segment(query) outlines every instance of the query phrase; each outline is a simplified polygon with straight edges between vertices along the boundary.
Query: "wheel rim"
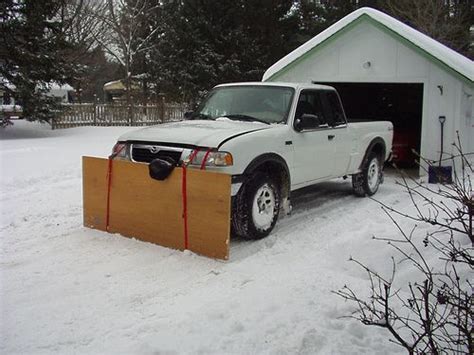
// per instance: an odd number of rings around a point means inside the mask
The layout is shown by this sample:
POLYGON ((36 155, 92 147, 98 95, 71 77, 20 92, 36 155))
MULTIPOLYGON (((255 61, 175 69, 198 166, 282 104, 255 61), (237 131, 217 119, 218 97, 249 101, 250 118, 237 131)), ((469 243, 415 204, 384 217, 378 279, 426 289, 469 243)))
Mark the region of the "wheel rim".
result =
POLYGON ((375 158, 370 162, 368 170, 367 177, 368 186, 371 191, 375 191, 377 188, 379 184, 379 180, 380 170, 378 160, 379 159, 375 158))
POLYGON ((269 229, 272 225, 274 218, 275 213, 274 213, 276 201, 275 200, 275 195, 273 189, 267 184, 263 184, 257 191, 254 198, 252 208, 252 217, 256 228, 263 231, 269 229))

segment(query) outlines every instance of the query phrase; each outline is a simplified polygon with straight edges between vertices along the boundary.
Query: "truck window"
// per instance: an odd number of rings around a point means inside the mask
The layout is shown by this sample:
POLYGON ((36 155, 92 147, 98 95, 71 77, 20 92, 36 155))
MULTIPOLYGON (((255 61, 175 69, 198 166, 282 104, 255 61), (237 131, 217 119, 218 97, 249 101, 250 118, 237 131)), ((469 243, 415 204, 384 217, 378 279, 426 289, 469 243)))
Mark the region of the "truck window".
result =
POLYGON ((332 91, 325 91, 323 94, 323 103, 325 108, 325 112, 328 117, 328 120, 331 126, 345 125, 346 123, 345 117, 343 111, 339 98, 336 92, 332 91))
POLYGON ((287 87, 279 86, 275 87, 260 85, 253 86, 247 85, 242 86, 226 86, 215 88, 197 110, 198 113, 205 115, 212 119, 229 116, 246 116, 255 118, 268 123, 285 123, 287 119, 294 93, 294 89, 287 87))
POLYGON ((300 119, 303 114, 309 114, 317 116, 317 120, 314 121, 314 127, 306 127, 309 128, 324 128, 329 126, 325 115, 324 114, 323 108, 320 95, 321 95, 321 91, 311 90, 303 90, 300 95, 297 106, 296 112, 295 119, 300 119))

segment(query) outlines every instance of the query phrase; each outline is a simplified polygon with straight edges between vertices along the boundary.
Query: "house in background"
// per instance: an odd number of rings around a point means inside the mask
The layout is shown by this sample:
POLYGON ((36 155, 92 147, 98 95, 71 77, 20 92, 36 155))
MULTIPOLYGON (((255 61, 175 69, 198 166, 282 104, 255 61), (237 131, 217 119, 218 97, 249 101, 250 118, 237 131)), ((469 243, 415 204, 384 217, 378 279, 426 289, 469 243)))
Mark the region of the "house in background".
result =
MULTIPOLYGON (((119 104, 126 104, 126 87, 122 79, 109 82, 105 83, 103 87, 104 95, 104 99, 106 103, 119 104)), ((134 104, 146 102, 145 96, 142 88, 136 80, 133 80, 131 86, 131 98, 134 104)))
POLYGON ((394 153, 405 156, 406 163, 413 162, 414 156, 409 154, 412 148, 428 159, 438 161, 440 156, 441 126, 440 121, 444 121, 444 152, 454 153, 454 147, 450 144, 456 141, 458 131, 465 151, 474 152, 474 120, 473 116, 474 74, 474 62, 420 32, 381 12, 370 8, 362 8, 345 17, 298 48, 271 66, 265 73, 262 80, 269 81, 316 83, 331 85, 338 89, 349 120, 391 120, 395 128, 394 153))
POLYGON ((50 97, 54 97, 59 103, 71 103, 75 100, 74 99, 75 90, 71 85, 67 84, 60 85, 56 83, 52 83, 48 85, 49 89, 46 94, 46 95, 50 97))
POLYGON ((4 79, 4 78, 0 77, 0 115, 0 119, 3 119, 3 117, 10 119, 21 118, 22 114, 22 109, 21 105, 17 104, 14 96, 10 93, 16 89, 14 85, 4 79))
MULTIPOLYGON (((116 80, 109 82, 105 83, 103 87, 104 95, 104 99, 106 103, 116 103, 125 102, 125 98, 126 88, 122 80, 116 80)), ((132 87, 132 95, 138 89, 133 87, 132 87)))
MULTIPOLYGON (((16 98, 16 87, 5 79, 0 78, 0 111, 9 118, 21 118, 23 112, 21 101, 16 98)), ((48 90, 45 95, 52 97, 59 103, 69 103, 73 102, 74 88, 68 84, 61 85, 56 83, 48 83, 48 90)))
MULTIPOLYGON (((61 103, 70 103, 74 101, 74 95, 75 89, 71 85, 67 84, 59 84, 54 82, 47 84, 47 88, 46 95, 52 97, 56 98, 57 101, 61 103)), ((21 103, 17 101, 16 96, 15 98, 16 87, 8 81, 6 79, 0 78, 0 104, 5 105, 21 105, 21 103), (10 93, 13 92, 13 95, 10 93)))
MULTIPOLYGON (((144 104, 155 101, 160 97, 160 94, 156 95, 152 94, 152 89, 154 89, 155 85, 147 81, 149 75, 145 74, 139 74, 131 77, 131 97, 134 103, 144 104)), ((125 80, 116 80, 105 83, 103 87, 104 95, 104 101, 107 103, 111 103, 126 104, 126 89, 125 80)))

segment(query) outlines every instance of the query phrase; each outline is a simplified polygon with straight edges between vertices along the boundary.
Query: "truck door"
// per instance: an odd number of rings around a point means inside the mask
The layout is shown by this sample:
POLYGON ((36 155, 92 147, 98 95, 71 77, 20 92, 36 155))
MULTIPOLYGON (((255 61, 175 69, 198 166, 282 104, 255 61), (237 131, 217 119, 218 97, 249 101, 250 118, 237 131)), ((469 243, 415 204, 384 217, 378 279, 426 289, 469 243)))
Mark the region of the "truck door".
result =
POLYGON ((351 154, 354 144, 353 138, 348 129, 345 115, 338 95, 336 91, 328 90, 326 91, 322 91, 321 96, 324 113, 327 118, 328 123, 334 128, 333 134, 334 136, 333 140, 334 144, 334 168, 332 175, 337 177, 345 175, 348 172, 351 154))
POLYGON ((292 183, 296 185, 328 178, 332 176, 334 168, 335 143, 334 145, 335 130, 328 122, 323 109, 321 98, 321 90, 303 90, 299 95, 295 116, 293 121, 292 140, 294 147, 294 161, 292 183))

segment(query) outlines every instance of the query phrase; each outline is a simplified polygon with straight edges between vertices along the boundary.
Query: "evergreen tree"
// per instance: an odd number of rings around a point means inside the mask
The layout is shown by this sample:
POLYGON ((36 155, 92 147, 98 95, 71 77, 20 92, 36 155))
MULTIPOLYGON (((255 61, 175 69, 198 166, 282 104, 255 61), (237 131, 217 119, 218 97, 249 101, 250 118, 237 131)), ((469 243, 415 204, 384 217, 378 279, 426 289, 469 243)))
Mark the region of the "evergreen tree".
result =
POLYGON ((103 97, 103 87, 105 83, 121 78, 122 72, 119 64, 108 60, 103 50, 99 47, 89 50, 88 49, 87 53, 76 59, 77 67, 74 78, 70 81, 72 85, 80 95, 75 98, 79 102, 93 102, 94 100, 98 100, 102 101, 106 97, 103 97))
POLYGON ((474 20, 474 2, 470 0, 350 0, 296 0, 295 6, 299 21, 298 40, 303 43, 324 30, 348 14, 357 9, 366 6, 381 10, 450 47, 471 58, 474 56, 470 29, 474 20))
POLYGON ((163 2, 161 18, 163 30, 157 50, 151 56, 154 80, 159 83, 159 88, 181 102, 197 100, 217 83, 254 80, 260 80, 265 70, 274 62, 293 49, 292 35, 297 29, 297 22, 291 11, 293 4, 292 0, 265 0, 257 2, 251 0, 219 1, 194 0, 180 1, 168 0, 163 2))
POLYGON ((295 5, 299 20, 299 27, 298 40, 303 43, 315 36, 345 16, 361 7, 371 7, 377 9, 382 8, 385 0, 327 0, 323 1, 307 0, 300 0, 295 2, 295 5))
POLYGON ((63 34, 62 23, 58 14, 63 4, 58 0, 3 0, 0 6, 0 76, 15 86, 15 91, 2 80, 1 89, 16 97, 23 108, 23 116, 29 120, 49 121, 53 117, 56 107, 54 100, 45 95, 51 82, 64 83, 73 72, 73 66, 64 60, 62 53, 68 46, 63 34))

